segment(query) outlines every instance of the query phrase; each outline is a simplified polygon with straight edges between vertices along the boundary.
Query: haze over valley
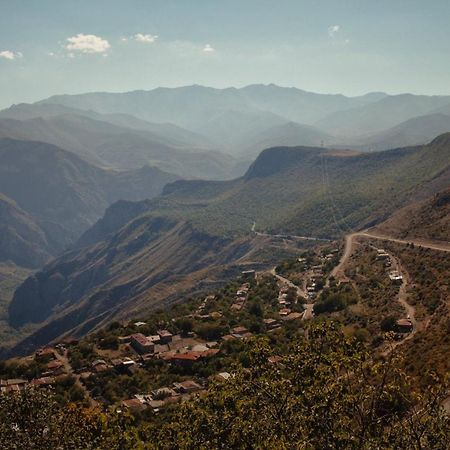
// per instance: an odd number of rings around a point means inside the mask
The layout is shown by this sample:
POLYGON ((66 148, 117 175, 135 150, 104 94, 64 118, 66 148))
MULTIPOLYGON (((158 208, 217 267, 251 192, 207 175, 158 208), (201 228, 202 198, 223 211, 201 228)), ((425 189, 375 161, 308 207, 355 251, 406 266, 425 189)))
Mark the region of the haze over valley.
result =
POLYGON ((42 7, 4 4, 12 23, 0 17, 0 121, 0 448, 68 449, 327 448, 358 449, 446 449, 449 438, 450 213, 450 97, 443 43, 450 42, 445 18, 450 12, 447 3, 390 5, 386 2, 349 2, 338 10, 334 2, 285 1, 280 10, 269 2, 202 2, 188 6, 183 2, 80 2, 80 8, 51 0, 43 0, 42 7), (31 37, 39 22, 42 34, 31 37), (25 31, 20 37, 13 22, 25 31))

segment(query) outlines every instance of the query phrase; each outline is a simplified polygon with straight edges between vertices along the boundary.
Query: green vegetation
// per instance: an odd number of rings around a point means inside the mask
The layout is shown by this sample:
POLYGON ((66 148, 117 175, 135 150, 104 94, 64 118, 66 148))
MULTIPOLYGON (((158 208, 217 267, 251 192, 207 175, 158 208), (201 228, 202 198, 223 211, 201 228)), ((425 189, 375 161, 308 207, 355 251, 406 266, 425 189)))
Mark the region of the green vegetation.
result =
POLYGON ((369 450, 384 448, 394 448, 399 450, 446 449, 450 436, 449 418, 440 406, 448 388, 443 382, 429 375, 430 384, 421 391, 413 390, 408 378, 400 368, 401 364, 394 352, 383 361, 374 361, 361 344, 329 326, 315 326, 308 329, 308 338, 297 338, 290 342, 281 361, 274 363, 268 357, 275 355, 267 339, 254 339, 248 350, 248 358, 244 365, 238 363, 229 381, 213 383, 206 394, 169 409, 163 416, 146 415, 136 421, 124 414, 82 408, 74 405, 60 406, 52 394, 41 391, 27 390, 19 394, 0 394, 0 447, 5 450, 22 448, 47 449, 51 448, 72 449, 232 449, 307 448, 312 450, 330 448, 369 450))

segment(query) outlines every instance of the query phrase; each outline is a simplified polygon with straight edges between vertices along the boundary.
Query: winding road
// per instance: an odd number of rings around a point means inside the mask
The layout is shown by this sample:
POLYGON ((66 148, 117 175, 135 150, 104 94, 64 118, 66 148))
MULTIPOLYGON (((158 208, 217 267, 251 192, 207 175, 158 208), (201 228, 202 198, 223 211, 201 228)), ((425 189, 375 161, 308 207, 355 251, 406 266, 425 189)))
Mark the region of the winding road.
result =
POLYGON ((355 243, 355 238, 362 237, 398 243, 406 245, 413 243, 414 246, 424 248, 446 252, 450 252, 450 242, 438 242, 429 240, 415 239, 404 240, 374 233, 367 231, 362 231, 354 233, 345 236, 345 246, 343 255, 339 263, 332 271, 330 275, 336 278, 342 277, 344 268, 353 251, 355 243))
MULTIPOLYGON (((345 245, 343 254, 339 263, 332 271, 330 275, 338 279, 344 277, 344 270, 347 263, 353 252, 356 242, 356 238, 366 238, 392 242, 407 245, 412 244, 416 247, 429 249, 446 252, 450 252, 450 242, 438 242, 430 240, 418 239, 412 239, 406 240, 378 234, 368 231, 363 231, 345 235, 345 245)), ((403 277, 402 285, 400 287, 397 299, 405 310, 407 315, 411 321, 413 328, 412 332, 404 339, 398 342, 394 343, 389 351, 408 340, 412 339, 417 332, 418 324, 415 315, 415 308, 407 302, 407 288, 410 281, 410 277, 397 258, 390 254, 390 258, 394 262, 395 268, 403 277)))

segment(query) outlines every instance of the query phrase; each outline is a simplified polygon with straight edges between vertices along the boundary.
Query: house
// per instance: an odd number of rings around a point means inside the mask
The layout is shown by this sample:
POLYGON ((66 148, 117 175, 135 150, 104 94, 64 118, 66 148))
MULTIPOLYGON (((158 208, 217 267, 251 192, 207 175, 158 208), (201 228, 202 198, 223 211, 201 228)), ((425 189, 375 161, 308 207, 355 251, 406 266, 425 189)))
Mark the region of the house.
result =
POLYGON ((391 281, 395 284, 401 284, 403 280, 403 277, 398 271, 394 270, 389 273, 389 277, 391 281))
POLYGON ((146 325, 146 322, 138 321, 139 322, 135 322, 134 325, 136 327, 140 327, 146 325))
POLYGON ((209 348, 204 344, 197 344, 192 347, 192 351, 201 353, 207 351, 209 348))
POLYGON ((256 271, 254 270, 245 270, 247 271, 243 271, 241 274, 244 279, 252 279, 252 280, 256 279, 256 271))
POLYGON ((242 336, 248 332, 247 328, 243 326, 239 326, 232 328, 231 333, 232 331, 232 335, 235 335, 242 336))
POLYGON ((160 339, 160 343, 163 344, 167 344, 171 342, 172 342, 173 335, 167 330, 158 330, 157 333, 160 339))
POLYGON ((55 378, 53 377, 40 377, 42 378, 34 379, 32 380, 30 384, 33 386, 38 387, 47 387, 51 386, 55 384, 55 378))
POLYGON ((201 353, 201 357, 211 357, 217 355, 219 352, 220 354, 220 349, 215 348, 211 348, 206 350, 201 353))
POLYGON ((347 285, 351 284, 351 283, 350 279, 345 276, 344 276, 339 280, 338 285, 347 285))
POLYGON ((180 366, 186 367, 190 367, 201 358, 201 354, 197 352, 189 351, 191 352, 181 353, 175 353, 170 359, 171 362, 180 366))
POLYGON ((300 319, 303 317, 303 313, 293 312, 291 312, 291 313, 284 317, 283 316, 283 320, 287 321, 291 321, 295 320, 300 319))
POLYGON ((97 373, 100 373, 105 371, 109 368, 107 364, 104 360, 100 359, 93 361, 92 366, 93 370, 97 373))
POLYGON ((175 391, 180 393, 181 394, 187 394, 198 391, 202 389, 202 387, 194 381, 192 380, 188 380, 177 383, 173 383, 174 389, 175 391))
POLYGON ((388 253, 386 253, 384 249, 378 249, 377 251, 377 255, 376 260, 381 261, 386 261, 390 259, 390 257, 388 253))
POLYGON ((237 290, 236 295, 237 299, 247 299, 248 294, 248 290, 244 290, 241 289, 237 290))
POLYGON ((409 333, 413 331, 413 325, 411 320, 409 319, 398 319, 396 323, 396 328, 399 333, 409 333))
POLYGON ((151 400, 148 404, 155 414, 156 413, 161 409, 161 408, 165 406, 165 401, 161 400, 151 400))
POLYGON ((158 335, 149 335, 151 336, 147 336, 147 340, 148 339, 155 344, 159 344, 161 343, 160 338, 160 336, 158 335))
POLYGON ((176 396, 177 394, 174 389, 167 387, 164 387, 151 391, 152 399, 155 400, 162 400, 169 397, 176 396))
POLYGON ((17 392, 23 390, 28 383, 27 380, 19 379, 10 379, 6 380, 0 380, 0 391, 1 393, 12 392, 17 392))
POLYGON ((121 344, 127 344, 131 342, 131 335, 127 335, 129 336, 122 336, 118 337, 118 343, 121 344))
POLYGON ((231 335, 225 335, 220 338, 224 341, 226 341, 235 340, 236 338, 235 336, 231 335))
POLYGON ((266 318, 268 319, 264 319, 263 322, 268 330, 270 330, 276 328, 278 325, 279 324, 277 320, 272 318, 266 318))
POLYGON ((154 343, 149 339, 141 333, 138 333, 131 335, 131 345, 134 349, 136 351, 141 354, 154 352, 154 343))
POLYGON ((64 365, 61 361, 57 360, 53 360, 55 361, 51 361, 47 364, 47 368, 50 373, 54 375, 58 375, 64 373, 64 365))
POLYGON ((231 374, 227 372, 220 372, 222 373, 218 373, 215 377, 218 381, 226 381, 231 378, 231 374))
POLYGON ((143 411, 147 409, 147 405, 136 398, 126 400, 122 401, 122 406, 127 409, 134 413, 138 413, 143 411))

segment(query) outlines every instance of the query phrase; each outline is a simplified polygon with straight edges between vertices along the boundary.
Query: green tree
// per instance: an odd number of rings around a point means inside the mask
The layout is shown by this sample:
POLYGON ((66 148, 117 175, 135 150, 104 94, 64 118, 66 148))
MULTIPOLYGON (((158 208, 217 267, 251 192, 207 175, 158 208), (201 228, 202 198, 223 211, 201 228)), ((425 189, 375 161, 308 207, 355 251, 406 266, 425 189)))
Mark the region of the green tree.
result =
POLYGON ((280 364, 268 363, 268 357, 271 353, 269 346, 260 340, 255 342, 253 349, 248 354, 251 359, 248 368, 238 370, 233 378, 225 383, 216 384, 207 395, 183 404, 173 419, 161 427, 149 427, 144 434, 151 448, 176 449, 324 449, 397 449, 401 450, 428 449, 448 449, 450 422, 440 407, 440 399, 445 392, 436 381, 424 396, 414 393, 394 354, 390 354, 385 361, 373 361, 360 343, 324 326, 309 329, 308 337, 295 345, 280 364))

